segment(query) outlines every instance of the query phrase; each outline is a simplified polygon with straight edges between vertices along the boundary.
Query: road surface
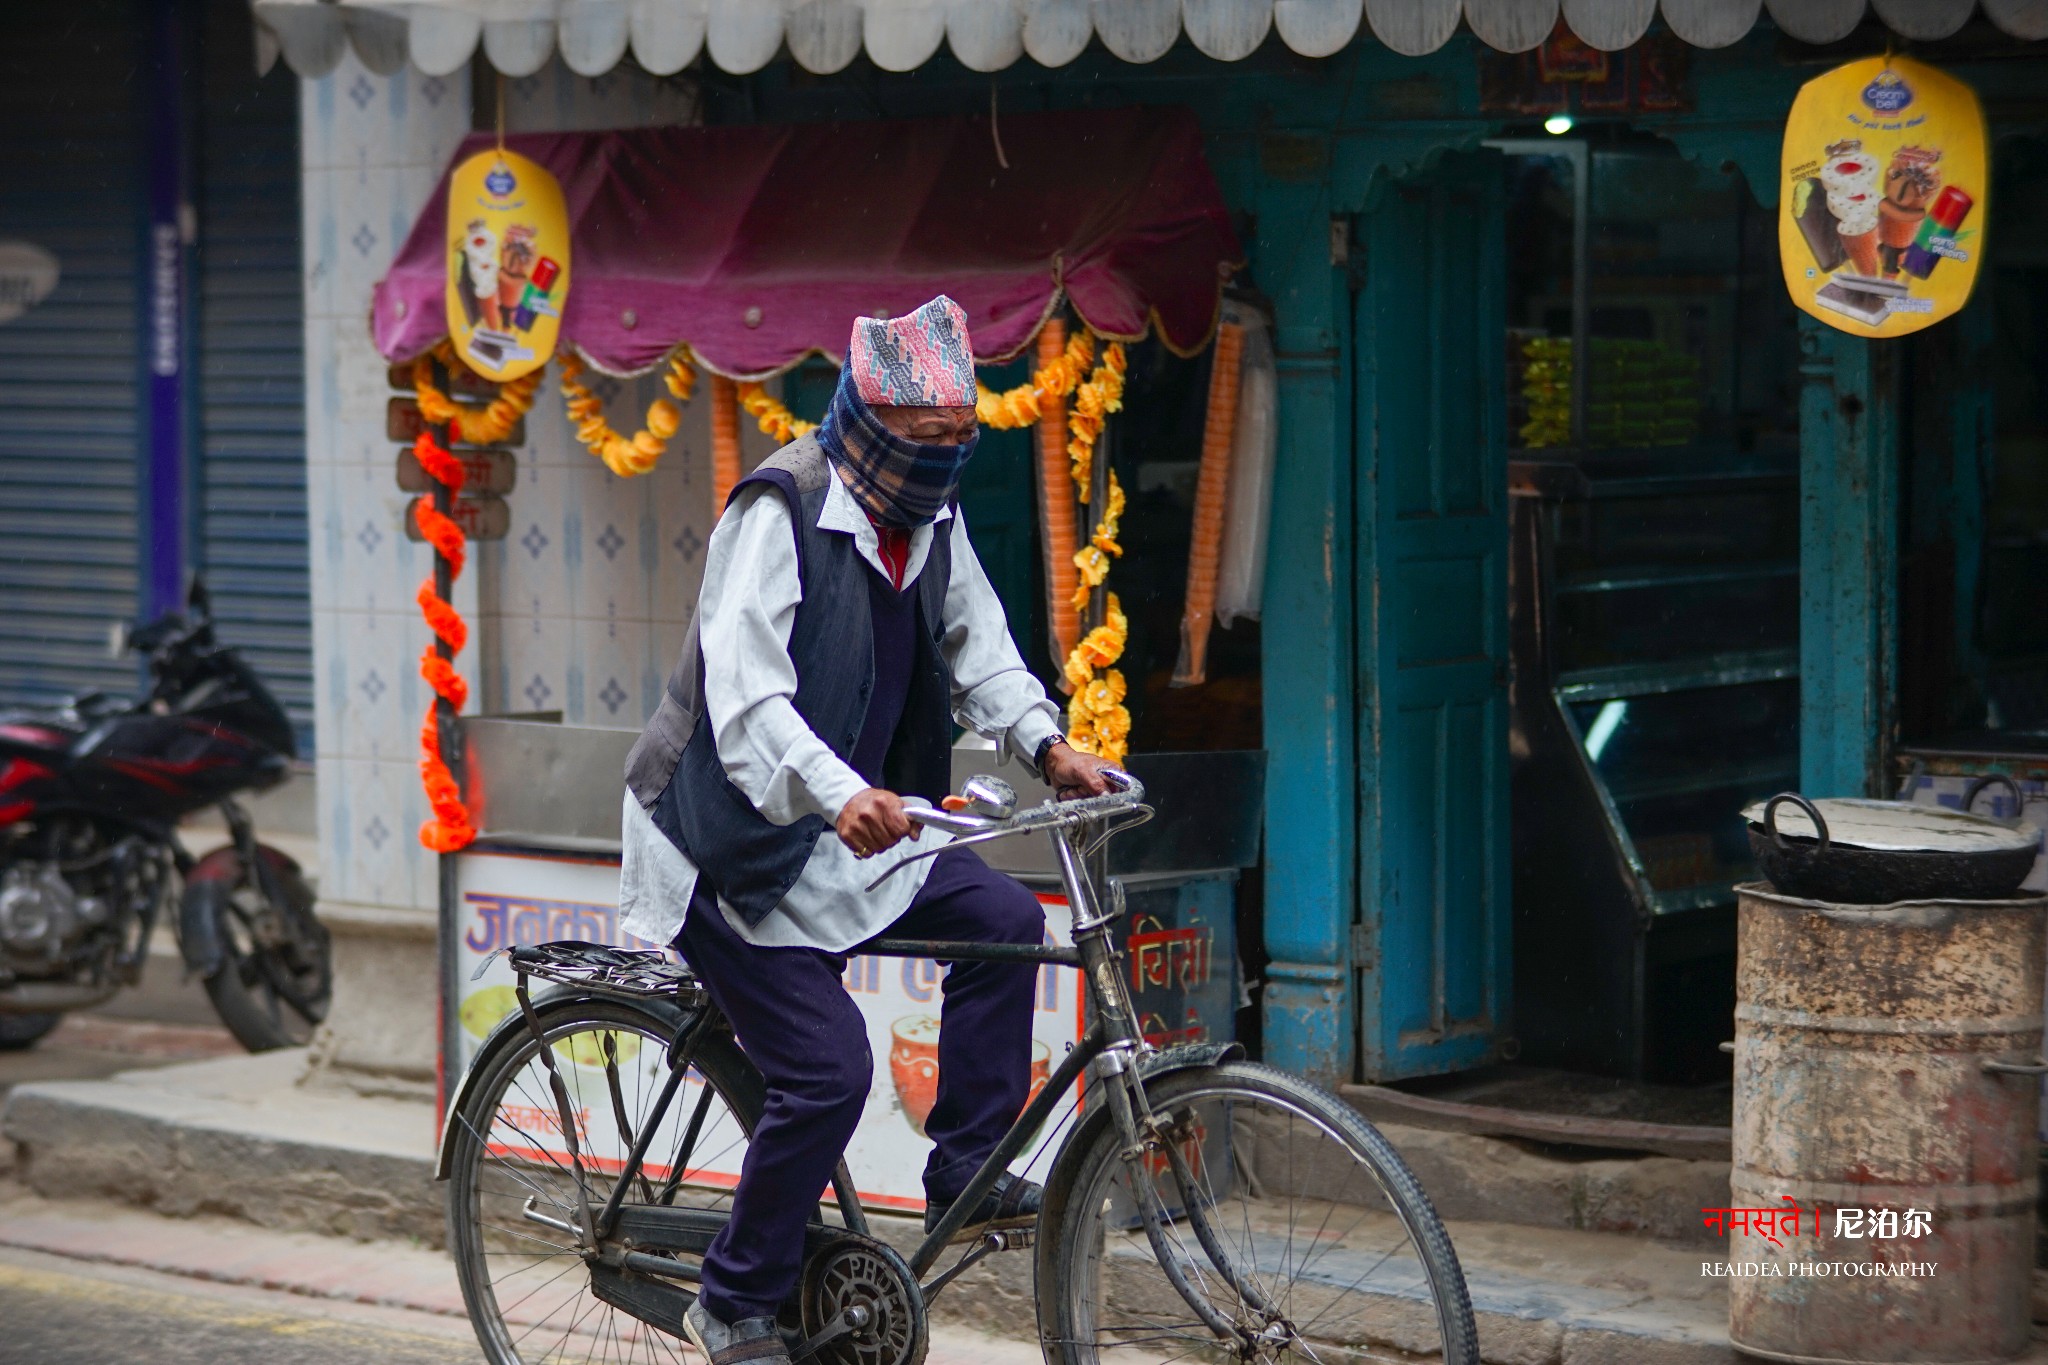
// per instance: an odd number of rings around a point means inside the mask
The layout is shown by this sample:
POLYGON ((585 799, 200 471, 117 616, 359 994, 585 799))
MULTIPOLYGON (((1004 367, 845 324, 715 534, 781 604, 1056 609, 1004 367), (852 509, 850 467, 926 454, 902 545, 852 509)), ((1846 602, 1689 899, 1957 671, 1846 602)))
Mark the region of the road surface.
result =
POLYGON ((130 1269, 94 1265, 0 1247, 0 1363, 7 1365, 111 1365, 115 1362, 147 1362, 151 1365, 480 1365, 481 1357, 465 1321, 426 1314, 334 1303, 291 1294, 233 1287, 130 1269))

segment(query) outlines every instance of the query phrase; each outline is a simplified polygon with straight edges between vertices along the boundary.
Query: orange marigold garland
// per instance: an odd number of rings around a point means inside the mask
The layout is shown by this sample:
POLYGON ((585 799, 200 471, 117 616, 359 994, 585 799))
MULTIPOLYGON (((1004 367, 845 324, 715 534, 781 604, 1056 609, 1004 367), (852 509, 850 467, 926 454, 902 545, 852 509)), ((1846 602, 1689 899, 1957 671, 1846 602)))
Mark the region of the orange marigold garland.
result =
MULTIPOLYGON (((418 830, 421 844, 438 853, 454 852, 472 843, 477 835, 454 776, 443 758, 439 735, 437 704, 430 701, 421 730, 421 769, 423 788, 433 816, 418 830)), ((466 539, 458 524, 423 499, 416 506, 415 519, 424 537, 448 565, 450 584, 460 575, 466 560, 466 539)), ((466 645, 466 624, 453 606, 438 593, 432 576, 421 583, 416 598, 433 636, 454 655, 466 645)), ((436 696, 458 712, 467 702, 467 682, 431 641, 421 654, 420 673, 436 696)), ((453 495, 460 491, 465 477, 463 465, 429 433, 421 433, 413 449, 422 468, 453 495)))

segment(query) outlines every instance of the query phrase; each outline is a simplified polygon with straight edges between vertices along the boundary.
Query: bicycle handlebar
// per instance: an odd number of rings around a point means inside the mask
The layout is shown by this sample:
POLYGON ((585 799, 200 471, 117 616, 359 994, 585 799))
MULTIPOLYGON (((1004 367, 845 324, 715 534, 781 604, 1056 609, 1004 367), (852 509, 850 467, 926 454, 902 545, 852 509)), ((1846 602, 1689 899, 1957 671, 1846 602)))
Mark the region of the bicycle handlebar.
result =
POLYGON ((1098 820, 1142 805, 1145 792, 1142 782, 1125 771, 1105 768, 1103 776, 1119 789, 1094 797, 1047 801, 999 819, 966 811, 949 811, 926 807, 906 807, 904 814, 911 821, 962 835, 1005 835, 1041 829, 1068 827, 1098 820))
MULTIPOLYGON (((1050 800, 1000 818, 965 811, 947 811, 925 806, 905 807, 906 819, 921 825, 944 830, 957 836, 955 844, 966 845, 1035 831, 1071 828, 1142 810, 1149 819, 1150 809, 1143 804, 1145 788, 1139 780, 1121 769, 1104 769, 1104 777, 1120 789, 1097 796, 1063 800, 1050 800)), ((944 851, 937 848, 904 856, 874 880, 867 889, 871 891, 907 865, 944 851)))

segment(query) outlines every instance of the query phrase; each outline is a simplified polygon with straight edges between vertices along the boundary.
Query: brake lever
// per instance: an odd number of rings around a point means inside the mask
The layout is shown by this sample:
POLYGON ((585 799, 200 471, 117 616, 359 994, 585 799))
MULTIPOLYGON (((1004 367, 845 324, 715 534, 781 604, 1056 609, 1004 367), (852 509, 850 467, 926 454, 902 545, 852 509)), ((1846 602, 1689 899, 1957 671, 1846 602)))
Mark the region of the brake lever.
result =
POLYGON ((1007 828, 990 830, 953 839, 937 847, 904 857, 879 876, 865 888, 871 893, 897 872, 917 861, 935 857, 949 848, 966 847, 995 840, 1015 832, 1007 828))

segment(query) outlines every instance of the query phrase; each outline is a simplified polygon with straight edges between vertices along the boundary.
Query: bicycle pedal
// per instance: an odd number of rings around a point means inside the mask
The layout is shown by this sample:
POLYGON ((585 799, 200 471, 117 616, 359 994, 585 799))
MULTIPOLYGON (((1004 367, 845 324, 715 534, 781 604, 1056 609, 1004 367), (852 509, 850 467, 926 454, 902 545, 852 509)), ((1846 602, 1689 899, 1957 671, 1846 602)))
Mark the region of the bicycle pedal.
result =
POLYGON ((984 1234, 984 1239, 995 1243, 990 1248, 990 1252, 1031 1249, 1036 1243, 1036 1227, 995 1228, 984 1234))

